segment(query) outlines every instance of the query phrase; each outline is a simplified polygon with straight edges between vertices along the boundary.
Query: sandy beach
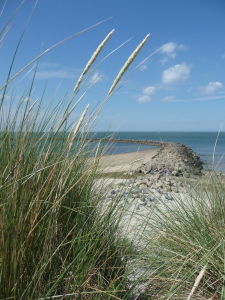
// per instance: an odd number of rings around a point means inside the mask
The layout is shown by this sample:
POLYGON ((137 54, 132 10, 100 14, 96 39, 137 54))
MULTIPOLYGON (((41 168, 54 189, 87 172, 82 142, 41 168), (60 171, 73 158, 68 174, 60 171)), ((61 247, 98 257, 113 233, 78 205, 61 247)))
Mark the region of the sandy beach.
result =
POLYGON ((107 155, 103 156, 100 160, 100 164, 99 165, 102 172, 108 172, 131 171, 136 169, 143 163, 150 162, 153 157, 158 153, 159 149, 160 148, 154 148, 156 149, 145 150, 136 152, 124 153, 123 154, 107 155))

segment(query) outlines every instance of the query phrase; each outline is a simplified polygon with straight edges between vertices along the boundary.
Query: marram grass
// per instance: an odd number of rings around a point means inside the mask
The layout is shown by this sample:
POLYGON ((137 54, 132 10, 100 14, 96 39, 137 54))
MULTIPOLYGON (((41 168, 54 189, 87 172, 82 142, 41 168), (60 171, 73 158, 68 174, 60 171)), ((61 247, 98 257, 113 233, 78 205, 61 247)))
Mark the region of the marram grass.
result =
POLYGON ((149 230, 145 232, 145 237, 151 245, 149 253, 146 256, 146 264, 152 266, 153 273, 148 282, 156 299, 225 299, 224 285, 225 247, 225 194, 224 179, 212 172, 208 172, 206 176, 198 180, 195 186, 192 183, 187 194, 176 196, 172 207, 171 204, 165 204, 164 209, 160 209, 156 210, 152 217, 145 221, 150 225, 149 230))
MULTIPOLYGON (((90 69, 113 32, 112 30, 99 46, 87 64, 72 92, 66 91, 61 100, 54 106, 51 102, 43 111, 44 90, 36 101, 32 102, 31 97, 35 80, 36 67, 28 89, 22 93, 20 99, 15 101, 13 94, 16 88, 20 89, 20 84, 14 84, 15 80, 30 64, 21 69, 18 73, 10 78, 12 71, 8 71, 8 78, 1 88, 5 92, 1 96, 0 149, 0 267, 0 299, 62 299, 62 294, 64 299, 126 299, 130 293, 125 292, 126 267, 129 251, 129 244, 119 237, 118 232, 119 221, 116 202, 101 214, 103 187, 95 191, 96 174, 99 158, 98 147, 90 152, 86 138, 101 107, 88 115, 88 104, 78 120, 71 123, 71 115, 90 88, 86 90, 78 100, 74 103, 76 95, 84 76, 90 69), (73 142, 79 136, 79 142, 73 142), (90 161, 89 154, 94 157, 90 161), (9 102, 11 107, 6 107, 9 102)), ((50 50, 51 47, 36 58, 33 63, 50 50)), ((5 30, 0 38, 4 38, 5 30)))
POLYGON ((73 92, 76 92, 78 89, 83 79, 83 77, 88 71, 91 67, 106 44, 107 42, 110 38, 114 31, 113 29, 106 37, 102 42, 97 48, 93 54, 85 67, 78 80, 74 88, 73 92))
MULTIPOLYGON (((43 114, 44 90, 36 101, 32 102, 31 97, 35 80, 35 71, 29 87, 26 91, 22 91, 19 100, 15 101, 14 94, 16 88, 20 89, 20 84, 14 82, 22 72, 57 45, 50 47, 12 77, 9 69, 8 77, 0 90, 4 91, 0 99, 1 120, 0 125, 0 287, 0 299, 30 300, 53 299, 138 299, 203 299, 225 299, 224 283, 225 279, 225 198, 224 181, 214 175, 199 182, 198 186, 191 188, 185 200, 177 197, 175 210, 166 204, 166 210, 159 210, 147 216, 143 228, 143 236, 137 238, 147 240, 146 247, 138 250, 120 235, 119 224, 124 212, 118 209, 119 198, 106 209, 102 209, 104 194, 106 190, 105 186, 98 186, 96 190, 96 180, 108 175, 98 174, 98 165, 101 154, 99 145, 91 151, 86 138, 103 105, 116 90, 121 79, 148 39, 148 34, 126 61, 113 82, 105 99, 99 107, 90 113, 88 104, 78 119, 71 122, 71 115, 87 93, 91 92, 91 84, 77 100, 76 98, 94 64, 113 32, 112 30, 95 51, 87 63, 73 90, 67 90, 57 104, 53 105, 51 99, 43 114), (136 265, 141 265, 140 276, 128 290, 125 279, 136 265), (133 296, 135 288, 143 279, 148 289, 145 295, 133 296), (80 142, 73 142, 78 137, 80 142)), ((11 33, 7 24, 0 33, 0 44, 6 35, 11 33)))
POLYGON ((119 82, 126 71, 132 63, 133 62, 135 58, 141 50, 144 45, 149 37, 150 35, 149 33, 144 39, 137 47, 129 57, 122 68, 121 69, 118 74, 109 90, 108 94, 111 94, 119 82))

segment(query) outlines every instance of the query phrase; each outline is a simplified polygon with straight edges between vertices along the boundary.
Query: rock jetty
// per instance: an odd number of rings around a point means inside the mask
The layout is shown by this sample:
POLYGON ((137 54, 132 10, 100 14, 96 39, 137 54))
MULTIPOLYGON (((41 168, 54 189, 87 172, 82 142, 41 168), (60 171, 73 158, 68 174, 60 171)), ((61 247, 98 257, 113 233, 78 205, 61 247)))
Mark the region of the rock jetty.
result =
POLYGON ((200 160, 199 156, 190 148, 182 144, 178 143, 147 140, 120 139, 119 139, 97 139, 93 138, 88 140, 93 141, 97 141, 117 143, 123 143, 142 144, 154 146, 161 148, 149 163, 144 163, 136 170, 140 173, 148 174, 149 173, 166 173, 178 176, 190 177, 190 175, 201 175, 203 168, 203 164, 200 160))
POLYGON ((149 174, 147 173, 155 174, 153 173, 165 174, 165 173, 174 175, 175 176, 179 176, 190 177, 190 175, 202 175, 203 164, 200 160, 199 156, 190 148, 182 144, 176 143, 164 142, 161 146, 159 152, 152 158, 151 162, 145 163, 140 166, 137 171, 140 173, 149 174))

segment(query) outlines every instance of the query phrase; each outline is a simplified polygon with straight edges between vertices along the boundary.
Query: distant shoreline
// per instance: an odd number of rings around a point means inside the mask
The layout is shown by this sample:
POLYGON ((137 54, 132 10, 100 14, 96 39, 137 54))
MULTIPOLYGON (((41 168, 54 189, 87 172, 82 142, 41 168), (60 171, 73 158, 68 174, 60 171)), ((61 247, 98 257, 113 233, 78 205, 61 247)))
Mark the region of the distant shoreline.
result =
MULTIPOLYGON (((119 143, 136 144, 149 145, 153 146, 160 147, 167 143, 167 144, 171 142, 166 142, 151 140, 145 140, 127 139, 118 139, 98 138, 87 138, 86 140, 90 141, 91 142, 99 142, 99 141, 108 143, 119 143)), ((78 140, 80 139, 76 139, 74 140, 78 140)))
POLYGON ((122 168, 121 164, 128 165, 138 168, 140 173, 149 173, 154 171, 163 172, 161 171, 167 172, 174 175, 183 175, 190 176, 190 174, 200 174, 203 167, 198 155, 190 148, 180 143, 162 142, 147 140, 121 139, 105 139, 101 140, 95 139, 90 139, 90 141, 97 141, 121 143, 126 143, 145 144, 158 147, 154 152, 150 150, 143 152, 143 151, 131 153, 127 153, 126 156, 123 154, 115 154, 111 156, 105 156, 105 161, 107 165, 111 163, 115 164, 115 161, 119 160, 119 164, 122 168), (138 160, 141 165, 137 166, 136 161, 138 160))
POLYGON ((155 147, 161 148, 162 145, 169 145, 170 143, 174 145, 184 145, 189 148, 193 150, 200 158, 204 165, 204 169, 213 170, 213 165, 212 160, 214 156, 215 161, 214 163, 216 171, 221 171, 225 173, 225 164, 224 147, 225 137, 224 132, 221 133, 217 142, 216 147, 215 155, 213 156, 215 145, 215 140, 217 136, 216 132, 196 132, 159 132, 161 133, 153 132, 126 132, 119 132, 115 135, 113 139, 106 138, 102 135, 97 133, 91 140, 96 143, 100 141, 107 144, 108 143, 109 148, 104 154, 104 156, 127 153, 149 150, 150 149, 155 149, 155 147), (116 138, 118 135, 118 139, 116 138))

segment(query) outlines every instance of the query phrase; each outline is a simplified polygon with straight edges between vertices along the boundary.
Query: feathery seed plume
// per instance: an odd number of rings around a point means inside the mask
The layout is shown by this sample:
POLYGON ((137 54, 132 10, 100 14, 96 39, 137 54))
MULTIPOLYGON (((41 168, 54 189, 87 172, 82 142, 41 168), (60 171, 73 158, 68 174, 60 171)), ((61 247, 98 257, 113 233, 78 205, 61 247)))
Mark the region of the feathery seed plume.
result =
POLYGON ((99 54, 102 50, 105 45, 113 33, 114 32, 114 28, 106 37, 102 42, 97 48, 93 54, 85 67, 76 84, 74 88, 73 92, 77 92, 76 91, 79 87, 79 86, 83 79, 83 76, 87 73, 91 66, 94 62, 99 54))
POLYGON ((124 65, 121 69, 114 81, 110 89, 109 90, 108 95, 112 92, 124 74, 128 68, 135 58, 142 48, 146 42, 150 35, 149 33, 144 39, 137 47, 127 60, 124 65))

